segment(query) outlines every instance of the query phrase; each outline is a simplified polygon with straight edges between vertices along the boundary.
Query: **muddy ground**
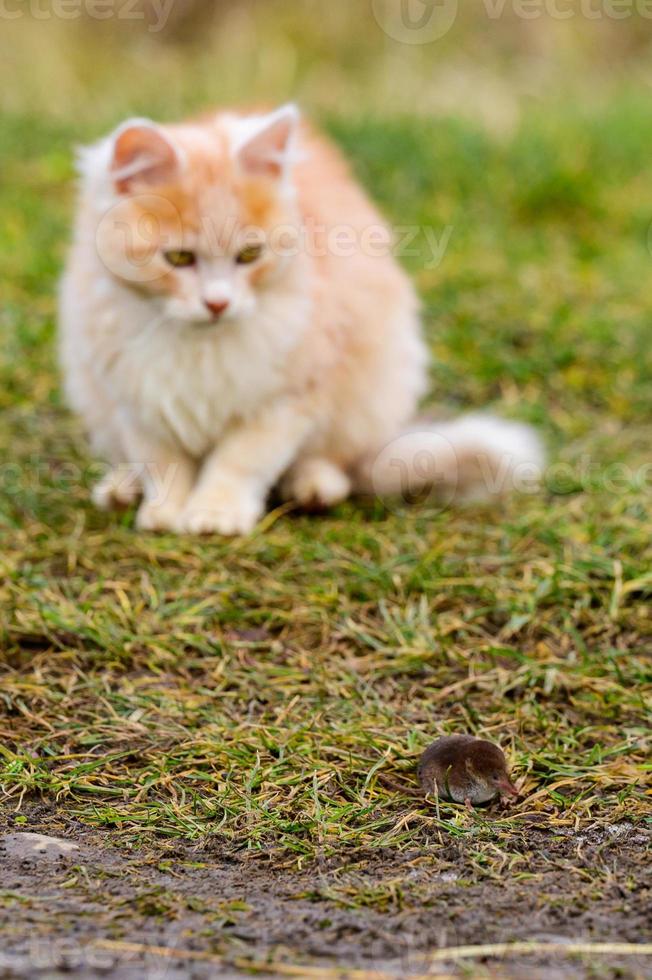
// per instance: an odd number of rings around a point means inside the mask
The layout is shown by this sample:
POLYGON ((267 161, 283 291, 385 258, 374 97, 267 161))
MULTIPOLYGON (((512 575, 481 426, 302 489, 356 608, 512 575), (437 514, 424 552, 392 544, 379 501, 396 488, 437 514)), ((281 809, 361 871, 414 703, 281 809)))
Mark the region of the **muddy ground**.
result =
POLYGON ((649 942, 652 938, 651 831, 625 825, 573 833, 526 827, 513 843, 510 859, 480 870, 467 839, 445 839, 435 848, 408 853, 377 852, 298 871, 262 856, 226 852, 217 842, 185 843, 162 841, 136 851, 114 843, 112 832, 85 827, 62 811, 37 804, 22 808, 20 817, 10 808, 0 809, 0 978, 195 978, 237 976, 254 969, 260 975, 337 976, 336 966, 368 972, 360 975, 411 977, 428 973, 480 977, 652 977, 652 957, 539 955, 445 963, 429 961, 428 952, 441 947, 516 940, 649 942), (47 843, 23 835, 36 833, 56 837, 61 843, 47 843))

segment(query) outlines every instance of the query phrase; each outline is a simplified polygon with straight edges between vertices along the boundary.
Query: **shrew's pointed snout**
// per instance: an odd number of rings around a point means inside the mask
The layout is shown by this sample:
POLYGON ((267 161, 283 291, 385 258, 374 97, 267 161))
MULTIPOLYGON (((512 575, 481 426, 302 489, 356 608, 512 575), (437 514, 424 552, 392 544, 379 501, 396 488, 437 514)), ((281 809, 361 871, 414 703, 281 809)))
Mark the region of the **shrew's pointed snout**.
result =
POLYGON ((505 776, 500 780, 498 784, 499 788, 502 792, 510 795, 514 797, 519 797, 519 791, 509 778, 505 776))
POLYGON ((226 311, 230 304, 228 300, 216 301, 204 300, 205 305, 214 318, 221 316, 226 311))

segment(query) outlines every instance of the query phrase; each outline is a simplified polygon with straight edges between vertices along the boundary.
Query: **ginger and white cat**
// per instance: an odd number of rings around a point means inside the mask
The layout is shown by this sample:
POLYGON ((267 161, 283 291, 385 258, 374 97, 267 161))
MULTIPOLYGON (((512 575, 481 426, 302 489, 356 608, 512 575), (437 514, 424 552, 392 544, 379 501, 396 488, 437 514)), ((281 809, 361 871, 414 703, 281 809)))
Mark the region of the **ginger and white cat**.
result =
POLYGON ((482 416, 410 429, 417 403, 426 388, 428 357, 422 338, 415 290, 392 254, 390 232, 335 148, 301 121, 294 105, 266 114, 226 112, 179 125, 158 125, 146 120, 130 120, 109 137, 83 152, 81 191, 75 238, 61 292, 61 354, 69 400, 86 424, 94 448, 112 467, 93 495, 100 507, 120 506, 142 498, 136 521, 140 528, 195 533, 247 534, 256 526, 273 486, 301 505, 331 506, 354 492, 396 493, 434 482, 469 493, 490 482, 489 491, 512 487, 520 470, 530 479, 543 463, 538 441, 527 427, 482 416))

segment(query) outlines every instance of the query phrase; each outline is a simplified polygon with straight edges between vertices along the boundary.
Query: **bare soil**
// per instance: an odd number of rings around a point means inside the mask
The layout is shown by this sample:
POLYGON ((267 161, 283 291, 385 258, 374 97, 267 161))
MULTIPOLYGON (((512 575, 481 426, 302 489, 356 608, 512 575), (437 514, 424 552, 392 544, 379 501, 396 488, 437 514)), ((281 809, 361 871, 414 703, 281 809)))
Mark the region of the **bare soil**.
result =
POLYGON ((0 974, 1 978, 36 977, 197 978, 235 976, 251 970, 263 975, 338 976, 337 967, 402 977, 423 975, 430 969, 450 975, 518 977, 652 977, 652 960, 642 956, 539 956, 429 964, 428 952, 441 947, 520 940, 646 942, 652 937, 652 883, 649 830, 623 825, 575 833, 525 826, 503 867, 479 869, 468 840, 445 838, 431 848, 410 852, 378 851, 299 870, 264 855, 227 851, 217 838, 195 843, 160 841, 134 849, 116 845, 114 833, 85 827, 63 811, 36 804, 15 812, 0 808, 0 974), (26 833, 41 833, 78 846, 35 851, 26 833))

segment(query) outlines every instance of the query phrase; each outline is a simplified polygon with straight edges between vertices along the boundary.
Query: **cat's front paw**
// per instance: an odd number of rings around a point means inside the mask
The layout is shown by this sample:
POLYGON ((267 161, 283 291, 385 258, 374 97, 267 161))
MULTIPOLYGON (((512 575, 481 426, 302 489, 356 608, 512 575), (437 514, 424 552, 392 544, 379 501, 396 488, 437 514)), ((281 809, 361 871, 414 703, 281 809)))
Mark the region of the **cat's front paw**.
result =
POLYGON ((179 507, 169 503, 157 503, 153 501, 146 501, 141 504, 136 517, 136 525, 139 530, 157 532, 175 531, 179 513, 179 507))
POLYGON ((281 493, 285 500, 293 500, 306 509, 322 510, 332 507, 346 499, 351 491, 351 480, 341 468, 327 459, 315 458, 298 462, 284 479, 281 486, 281 493))
POLYGON ((264 506, 260 499, 245 488, 235 485, 221 487, 211 494, 205 493, 189 500, 175 523, 175 528, 178 532, 198 535, 217 534, 225 536, 238 536, 251 534, 263 512, 264 506))

